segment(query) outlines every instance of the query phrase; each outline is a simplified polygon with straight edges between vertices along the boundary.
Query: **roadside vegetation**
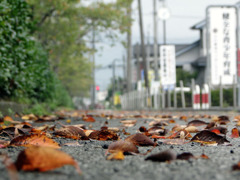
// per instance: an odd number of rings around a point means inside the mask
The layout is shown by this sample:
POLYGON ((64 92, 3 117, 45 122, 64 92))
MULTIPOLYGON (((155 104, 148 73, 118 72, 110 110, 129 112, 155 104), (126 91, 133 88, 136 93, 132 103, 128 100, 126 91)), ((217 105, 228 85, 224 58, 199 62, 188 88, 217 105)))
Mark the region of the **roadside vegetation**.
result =
POLYGON ((131 2, 126 0, 118 0, 114 3, 92 2, 86 4, 75 0, 55 0, 51 1, 47 0, 3 0, 0 4, 0 88, 1 100, 10 101, 31 105, 32 109, 40 114, 54 110, 58 107, 73 107, 72 97, 77 96, 85 97, 89 95, 90 86, 92 82, 92 72, 94 65, 91 58, 97 49, 92 48, 93 32, 95 35, 95 43, 104 38, 109 40, 113 43, 118 40, 117 34, 125 33, 132 22, 125 16, 126 8, 131 2))

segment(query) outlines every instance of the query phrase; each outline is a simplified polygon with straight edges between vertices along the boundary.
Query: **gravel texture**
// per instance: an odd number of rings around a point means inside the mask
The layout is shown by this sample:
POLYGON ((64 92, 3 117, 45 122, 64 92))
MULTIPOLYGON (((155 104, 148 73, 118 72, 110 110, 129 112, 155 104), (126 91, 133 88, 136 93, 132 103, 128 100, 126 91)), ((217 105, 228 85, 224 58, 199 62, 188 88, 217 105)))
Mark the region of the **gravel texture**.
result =
MULTIPOLYGON (((234 127, 235 123, 231 122, 231 124, 227 125, 228 129, 227 138, 233 146, 226 146, 222 145, 214 146, 203 146, 198 143, 191 142, 183 145, 169 145, 161 144, 154 149, 149 155, 160 152, 167 149, 173 149, 178 154, 185 152, 190 152, 195 156, 199 156, 203 153, 207 155, 210 159, 202 159, 178 160, 167 163, 154 162, 144 160, 148 155, 131 155, 125 156, 125 159, 121 161, 108 161, 104 155, 107 147, 112 141, 99 141, 93 140, 89 141, 79 141, 80 146, 62 146, 61 150, 71 155, 78 163, 83 173, 82 175, 78 175, 73 166, 66 166, 47 172, 42 173, 36 172, 27 172, 19 171, 19 180, 49 180, 53 179, 66 180, 76 179, 91 180, 97 179, 102 180, 106 180, 110 179, 115 180, 124 180, 131 179, 144 180, 148 179, 175 180, 181 180, 216 179, 220 180, 231 179, 239 179, 240 171, 232 171, 232 166, 240 161, 240 138, 230 138, 231 130, 234 127)), ((91 124, 93 129, 99 129, 107 119, 98 117, 95 123, 88 123, 81 120, 81 118, 71 118, 71 124, 86 124, 87 128, 91 124)), ((234 116, 238 114, 231 112, 172 112, 168 114, 174 114, 178 116, 189 114, 205 114, 228 115, 232 121, 234 116)), ((139 127, 143 125, 143 126, 147 127, 151 119, 147 118, 136 118, 138 120, 136 126, 128 128, 125 130, 132 134, 136 133, 139 127)), ((23 147, 9 147, 0 150, 1 153, 5 152, 15 161, 19 152, 25 148, 23 147)), ((0 162, 0 179, 9 179, 7 171, 3 164, 0 162)), ((120 119, 110 119, 108 126, 111 127, 121 127, 120 119)), ((74 142, 74 140, 61 138, 54 139, 61 144, 68 142, 74 142)), ((143 153, 152 148, 150 147, 139 147, 139 151, 143 153)), ((176 119, 178 124, 186 124, 186 122, 176 119)), ((175 124, 171 124, 165 128, 170 129, 175 124)), ((120 138, 126 138, 126 135, 120 134, 120 138)), ((46 123, 38 123, 37 126, 40 126, 46 123)), ((62 123, 67 124, 65 120, 61 120, 62 123)), ((127 118, 124 119, 136 119, 135 118, 127 118)), ((202 120, 207 120, 203 118, 199 118, 202 120)), ((187 121, 193 120, 192 118, 187 121)))

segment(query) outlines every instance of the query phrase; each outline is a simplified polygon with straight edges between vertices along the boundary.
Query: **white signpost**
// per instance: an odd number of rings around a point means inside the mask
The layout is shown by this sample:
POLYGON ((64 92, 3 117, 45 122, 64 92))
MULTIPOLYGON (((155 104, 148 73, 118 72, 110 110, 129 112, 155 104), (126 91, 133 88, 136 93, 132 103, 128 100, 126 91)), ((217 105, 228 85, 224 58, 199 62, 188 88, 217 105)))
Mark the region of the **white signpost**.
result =
POLYGON ((233 78, 236 77, 237 69, 236 65, 237 61, 237 30, 236 32, 237 26, 237 11, 235 7, 229 6, 231 7, 219 6, 210 6, 207 10, 208 29, 209 45, 209 59, 211 82, 212 85, 220 85, 220 78, 223 85, 230 85, 234 82, 233 78))
POLYGON ((169 89, 173 89, 175 87, 176 81, 176 65, 175 50, 175 46, 171 45, 164 45, 160 46, 160 55, 161 75, 161 84, 165 90, 169 89))

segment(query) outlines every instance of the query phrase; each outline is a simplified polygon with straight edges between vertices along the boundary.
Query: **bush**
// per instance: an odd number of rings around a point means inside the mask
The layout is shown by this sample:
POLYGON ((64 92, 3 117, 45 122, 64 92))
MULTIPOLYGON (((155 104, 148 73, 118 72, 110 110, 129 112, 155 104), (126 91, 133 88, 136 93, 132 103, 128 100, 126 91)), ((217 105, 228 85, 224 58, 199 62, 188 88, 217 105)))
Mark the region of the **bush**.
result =
POLYGON ((50 66, 48 60, 48 54, 34 38, 30 36, 30 32, 33 27, 33 23, 31 21, 31 15, 29 5, 23 0, 2 0, 0 3, 0 76, 0 89, 1 99, 13 100, 17 100, 18 102, 31 103, 31 104, 35 103, 38 108, 40 103, 45 102, 50 105, 50 109, 54 109, 58 106, 72 106, 71 98, 68 93, 54 74, 50 69, 50 66))

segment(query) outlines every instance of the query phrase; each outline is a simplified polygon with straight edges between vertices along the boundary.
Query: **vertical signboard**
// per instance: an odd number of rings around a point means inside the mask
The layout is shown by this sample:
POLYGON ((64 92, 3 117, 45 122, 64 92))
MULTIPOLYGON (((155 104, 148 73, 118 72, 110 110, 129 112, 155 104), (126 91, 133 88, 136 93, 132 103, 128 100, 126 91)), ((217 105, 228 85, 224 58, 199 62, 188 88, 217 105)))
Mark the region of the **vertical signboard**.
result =
POLYGON ((160 56, 161 74, 160 72, 161 78, 161 85, 162 85, 164 89, 173 89, 176 83, 176 65, 175 50, 175 46, 171 45, 163 45, 161 46, 160 47, 160 56))
POLYGON ((221 79, 223 85, 231 85, 233 82, 235 76, 236 78, 237 66, 237 30, 236 32, 237 24, 237 11, 235 7, 227 6, 228 7, 222 6, 214 6, 207 9, 208 28, 209 36, 209 58, 210 64, 211 70, 210 68, 211 84, 214 85, 219 85, 221 79))

